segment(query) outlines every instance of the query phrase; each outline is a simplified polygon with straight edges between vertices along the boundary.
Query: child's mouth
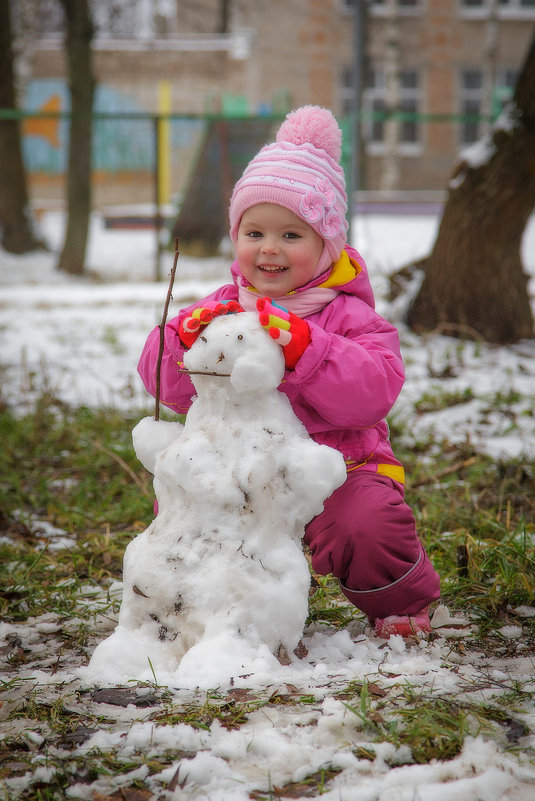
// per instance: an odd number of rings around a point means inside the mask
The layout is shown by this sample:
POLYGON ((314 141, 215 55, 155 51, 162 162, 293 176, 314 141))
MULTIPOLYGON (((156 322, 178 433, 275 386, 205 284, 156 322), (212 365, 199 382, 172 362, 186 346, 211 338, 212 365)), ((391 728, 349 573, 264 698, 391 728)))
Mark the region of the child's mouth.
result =
POLYGON ((263 264, 258 266, 261 271, 271 273, 277 273, 286 271, 289 268, 285 267, 276 265, 267 265, 263 264))

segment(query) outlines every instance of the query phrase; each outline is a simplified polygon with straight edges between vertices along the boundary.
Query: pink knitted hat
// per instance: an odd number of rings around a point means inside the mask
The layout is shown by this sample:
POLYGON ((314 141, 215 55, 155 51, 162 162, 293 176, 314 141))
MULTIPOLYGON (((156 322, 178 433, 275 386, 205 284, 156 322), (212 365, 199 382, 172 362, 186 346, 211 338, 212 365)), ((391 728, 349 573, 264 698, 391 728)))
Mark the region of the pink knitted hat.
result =
POLYGON ((344 173, 340 165, 342 133, 332 113, 328 109, 308 105, 289 113, 278 131, 275 142, 262 148, 251 161, 234 187, 229 209, 231 238, 235 243, 242 214, 249 208, 260 203, 271 203, 285 207, 309 224, 324 240, 324 248, 316 270, 316 276, 320 274, 339 258, 345 245, 348 225, 346 220, 347 202, 344 173))

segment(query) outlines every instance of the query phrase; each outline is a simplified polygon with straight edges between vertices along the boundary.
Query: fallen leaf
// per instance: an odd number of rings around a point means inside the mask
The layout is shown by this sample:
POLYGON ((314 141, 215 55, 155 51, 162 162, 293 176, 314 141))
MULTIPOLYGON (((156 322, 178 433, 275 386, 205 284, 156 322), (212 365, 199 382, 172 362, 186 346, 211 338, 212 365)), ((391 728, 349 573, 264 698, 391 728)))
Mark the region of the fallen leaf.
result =
POLYGON ((256 700, 258 697, 258 695, 253 693, 250 689, 246 688, 230 688, 227 694, 229 700, 241 701, 256 700))
POLYGON ((138 595, 145 598, 149 598, 149 596, 147 595, 134 584, 135 585, 132 585, 133 592, 138 595))
POLYGON ((506 734, 507 741, 511 743, 518 743, 519 739, 530 734, 530 730, 528 726, 520 720, 513 718, 508 718, 506 721, 508 727, 506 734))
POLYGON ((93 801, 146 801, 150 798, 154 798, 152 792, 147 789, 142 789, 132 786, 130 787, 124 787, 119 789, 110 795, 104 795, 97 793, 93 796, 93 801))
POLYGON ((297 646, 294 650, 294 654, 300 659, 301 659, 305 658, 308 654, 308 650, 302 640, 300 640, 297 646))
POLYGON ((278 649, 277 658, 281 665, 286 666, 291 665, 291 660, 285 647, 281 644, 278 649))
POLYGON ((58 747, 73 747, 81 744, 91 737, 97 730, 84 726, 86 725, 81 724, 77 728, 61 737, 58 742, 58 747))
POLYGON ((97 703, 102 703, 122 707, 126 707, 131 704, 137 707, 146 707, 155 706, 161 703, 156 694, 149 692, 139 696, 134 690, 117 687, 113 688, 95 689, 91 694, 91 699, 97 703))

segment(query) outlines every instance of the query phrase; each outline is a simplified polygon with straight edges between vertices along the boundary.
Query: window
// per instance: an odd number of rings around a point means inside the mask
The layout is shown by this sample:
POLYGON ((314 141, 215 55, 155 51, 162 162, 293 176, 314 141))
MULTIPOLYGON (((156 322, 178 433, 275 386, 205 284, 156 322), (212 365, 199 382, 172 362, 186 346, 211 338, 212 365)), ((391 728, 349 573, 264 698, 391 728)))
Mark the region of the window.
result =
POLYGON ((363 105, 366 116, 370 118, 366 123, 366 138, 373 142, 383 143, 385 136, 385 125, 383 115, 386 109, 385 98, 385 80, 383 72, 378 70, 373 70, 370 76, 370 80, 368 86, 364 92, 363 105))
MULTIPOLYGON (((395 0, 395 4, 396 10, 400 15, 405 14, 411 14, 416 13, 421 10, 421 0, 395 0)), ((370 0, 369 7, 372 14, 385 15, 388 11, 388 3, 384 0, 370 0)))
POLYGON ((522 11, 523 10, 535 10, 535 0, 498 0, 498 6, 505 10, 505 9, 522 11))
MULTIPOLYGON (((400 119, 399 130, 399 136, 400 148, 406 152, 413 150, 419 146, 421 141, 421 126, 416 116, 420 110, 421 100, 420 76, 417 70, 402 70, 399 74, 399 105, 397 110, 408 117, 400 119)), ((366 139, 375 151, 381 150, 384 145, 385 135, 386 87, 384 71, 380 69, 371 71, 367 85, 363 95, 363 107, 365 122, 365 131, 366 139)))
MULTIPOLYGON (((421 10, 422 0, 394 0, 394 4, 397 11, 401 14, 410 14, 421 10)), ((359 0, 363 5, 367 5, 373 13, 382 15, 386 13, 388 5, 387 0, 363 0, 359 0)), ((339 0, 340 9, 344 12, 352 12, 355 8, 355 0, 339 0)))
POLYGON ((494 118, 498 117, 504 107, 511 97, 513 93, 518 75, 518 70, 509 68, 501 68, 497 70, 496 79, 496 83, 493 90, 492 97, 492 114, 494 118))
POLYGON ((460 110, 462 117, 460 128, 460 140, 463 145, 469 144, 475 142, 479 138, 480 132, 480 121, 478 118, 481 114, 483 82, 483 74, 481 70, 471 70, 462 70, 461 77, 460 102, 460 110))
POLYGON ((341 103, 342 115, 346 116, 350 115, 353 109, 353 96, 354 92, 353 85, 353 69, 350 67, 344 67, 342 72, 341 91, 341 97, 340 95, 341 103))
POLYGON ((494 11, 499 18, 535 18, 535 0, 461 0, 460 6, 463 16, 485 17, 494 11))
MULTIPOLYGON (((472 143, 478 140, 482 133, 482 120, 477 118, 483 113, 484 80, 482 71, 477 69, 466 69, 461 74, 460 103, 460 112, 463 118, 460 125, 460 142, 464 145, 472 143)), ((491 94, 491 114, 494 119, 498 117, 507 102, 513 93, 519 70, 500 66, 496 72, 495 81, 491 94)))
POLYGON ((384 120, 383 115, 385 111, 385 86, 384 73, 380 70, 371 70, 368 79, 367 85, 363 94, 363 106, 365 125, 365 137, 367 141, 373 144, 382 144, 384 140, 384 120))
POLYGON ((401 120, 401 133, 400 138, 402 143, 414 143, 418 142, 420 138, 419 131, 419 124, 415 117, 418 111, 419 92, 418 79, 418 75, 416 71, 409 70, 407 71, 402 71, 400 75, 401 90, 400 105, 401 111, 411 116, 401 120))

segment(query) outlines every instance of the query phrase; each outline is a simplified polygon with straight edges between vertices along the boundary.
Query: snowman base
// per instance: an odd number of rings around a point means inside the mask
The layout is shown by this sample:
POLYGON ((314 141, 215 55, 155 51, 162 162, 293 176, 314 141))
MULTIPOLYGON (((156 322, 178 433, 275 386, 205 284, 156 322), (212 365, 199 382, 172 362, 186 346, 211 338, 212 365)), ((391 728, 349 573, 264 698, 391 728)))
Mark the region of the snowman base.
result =
POLYGON ((159 513, 149 527, 129 543, 124 556, 123 595, 117 629, 95 649, 88 669, 103 680, 160 678, 197 686, 216 686, 244 675, 268 673, 305 655, 301 642, 308 611, 310 571, 301 545, 305 524, 323 510, 323 502, 347 477, 341 453, 313 441, 278 388, 285 372, 281 349, 260 325, 256 314, 245 312, 214 319, 184 357, 184 363, 191 375, 197 393, 184 425, 144 418, 133 431, 134 446, 139 459, 153 474, 159 513))

